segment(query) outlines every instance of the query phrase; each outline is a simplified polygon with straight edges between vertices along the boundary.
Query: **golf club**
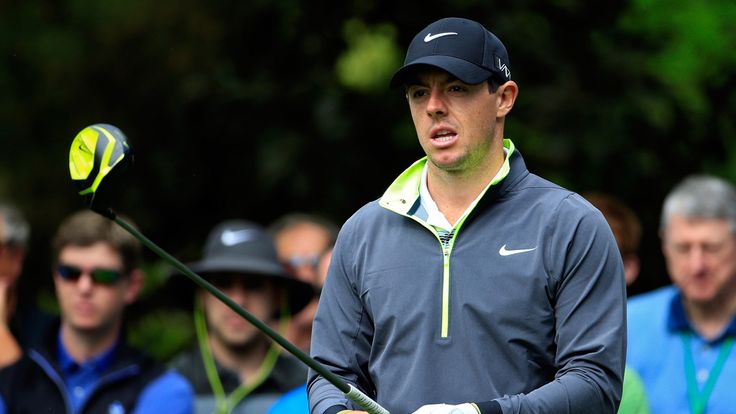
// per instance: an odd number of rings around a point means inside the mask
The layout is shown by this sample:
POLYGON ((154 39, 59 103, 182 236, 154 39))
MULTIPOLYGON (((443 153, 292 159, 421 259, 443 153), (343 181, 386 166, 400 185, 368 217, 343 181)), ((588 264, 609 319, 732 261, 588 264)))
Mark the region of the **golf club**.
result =
POLYGON ((102 180, 118 165, 118 168, 132 158, 127 138, 120 129, 109 124, 95 124, 85 128, 77 134, 72 143, 69 156, 69 168, 71 177, 80 195, 84 196, 87 204, 92 210, 114 221, 159 256, 199 286, 212 294, 234 311, 256 327, 336 387, 364 410, 371 414, 389 414, 389 412, 358 389, 335 375, 271 328, 236 303, 206 280, 192 271, 185 265, 150 240, 129 223, 118 216, 111 208, 100 204, 96 196, 102 180))

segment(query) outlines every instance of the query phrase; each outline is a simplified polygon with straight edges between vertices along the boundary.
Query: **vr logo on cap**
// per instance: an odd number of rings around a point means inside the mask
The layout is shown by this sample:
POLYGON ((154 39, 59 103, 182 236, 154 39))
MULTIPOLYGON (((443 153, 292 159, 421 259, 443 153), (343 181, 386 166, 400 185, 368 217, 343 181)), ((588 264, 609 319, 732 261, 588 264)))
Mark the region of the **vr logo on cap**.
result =
POLYGON ((497 57, 496 56, 498 69, 504 72, 505 76, 507 79, 510 78, 510 71, 506 64, 502 62, 500 58, 497 57))

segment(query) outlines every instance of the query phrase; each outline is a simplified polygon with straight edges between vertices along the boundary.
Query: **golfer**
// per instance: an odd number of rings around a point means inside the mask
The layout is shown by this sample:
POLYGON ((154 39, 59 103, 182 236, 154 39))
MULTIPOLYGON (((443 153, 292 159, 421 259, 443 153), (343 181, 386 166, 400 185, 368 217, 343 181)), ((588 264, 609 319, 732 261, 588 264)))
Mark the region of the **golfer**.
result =
MULTIPOLYGON (((475 21, 449 17, 432 23, 416 35, 409 47, 404 64, 393 77, 391 86, 403 86, 420 145, 427 155, 398 176, 379 200, 366 204, 345 223, 339 235, 314 323, 311 355, 338 376, 351 383, 394 414, 419 413, 615 413, 620 400, 625 357, 625 287, 622 263, 613 235, 602 215, 580 196, 530 173, 513 141, 504 138, 504 122, 520 91, 513 79, 506 49, 498 38, 475 21)), ((355 408, 342 392, 312 371, 308 380, 310 412, 317 414, 351 413, 355 408)))

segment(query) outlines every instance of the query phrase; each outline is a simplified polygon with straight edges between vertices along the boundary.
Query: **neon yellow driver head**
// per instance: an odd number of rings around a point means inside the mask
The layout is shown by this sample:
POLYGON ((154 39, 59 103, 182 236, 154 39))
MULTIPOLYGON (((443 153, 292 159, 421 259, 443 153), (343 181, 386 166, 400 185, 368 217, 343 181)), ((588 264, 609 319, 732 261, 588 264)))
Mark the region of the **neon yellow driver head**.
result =
POLYGON ((95 124, 85 128, 77 134, 71 145, 69 156, 69 169, 72 180, 79 193, 87 198, 89 204, 91 204, 101 182, 110 172, 114 167, 130 156, 130 149, 126 137, 121 130, 114 126, 107 124, 95 124))

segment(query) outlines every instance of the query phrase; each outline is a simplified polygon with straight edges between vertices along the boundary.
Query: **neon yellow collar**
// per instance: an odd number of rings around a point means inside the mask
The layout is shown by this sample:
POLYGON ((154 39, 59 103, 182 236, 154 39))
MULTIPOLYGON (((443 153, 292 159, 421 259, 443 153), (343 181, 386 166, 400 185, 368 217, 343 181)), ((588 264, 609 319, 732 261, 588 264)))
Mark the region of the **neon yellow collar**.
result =
MULTIPOLYGON (((398 214, 406 215, 411 208, 418 197, 419 197, 422 173, 427 160, 425 156, 414 163, 396 178, 383 195, 379 201, 379 205, 398 214)), ((490 186, 494 185, 503 180, 508 174, 510 170, 509 160, 515 149, 513 142, 509 139, 503 139, 503 146, 507 151, 507 155, 499 171, 480 195, 485 193, 490 186)))

